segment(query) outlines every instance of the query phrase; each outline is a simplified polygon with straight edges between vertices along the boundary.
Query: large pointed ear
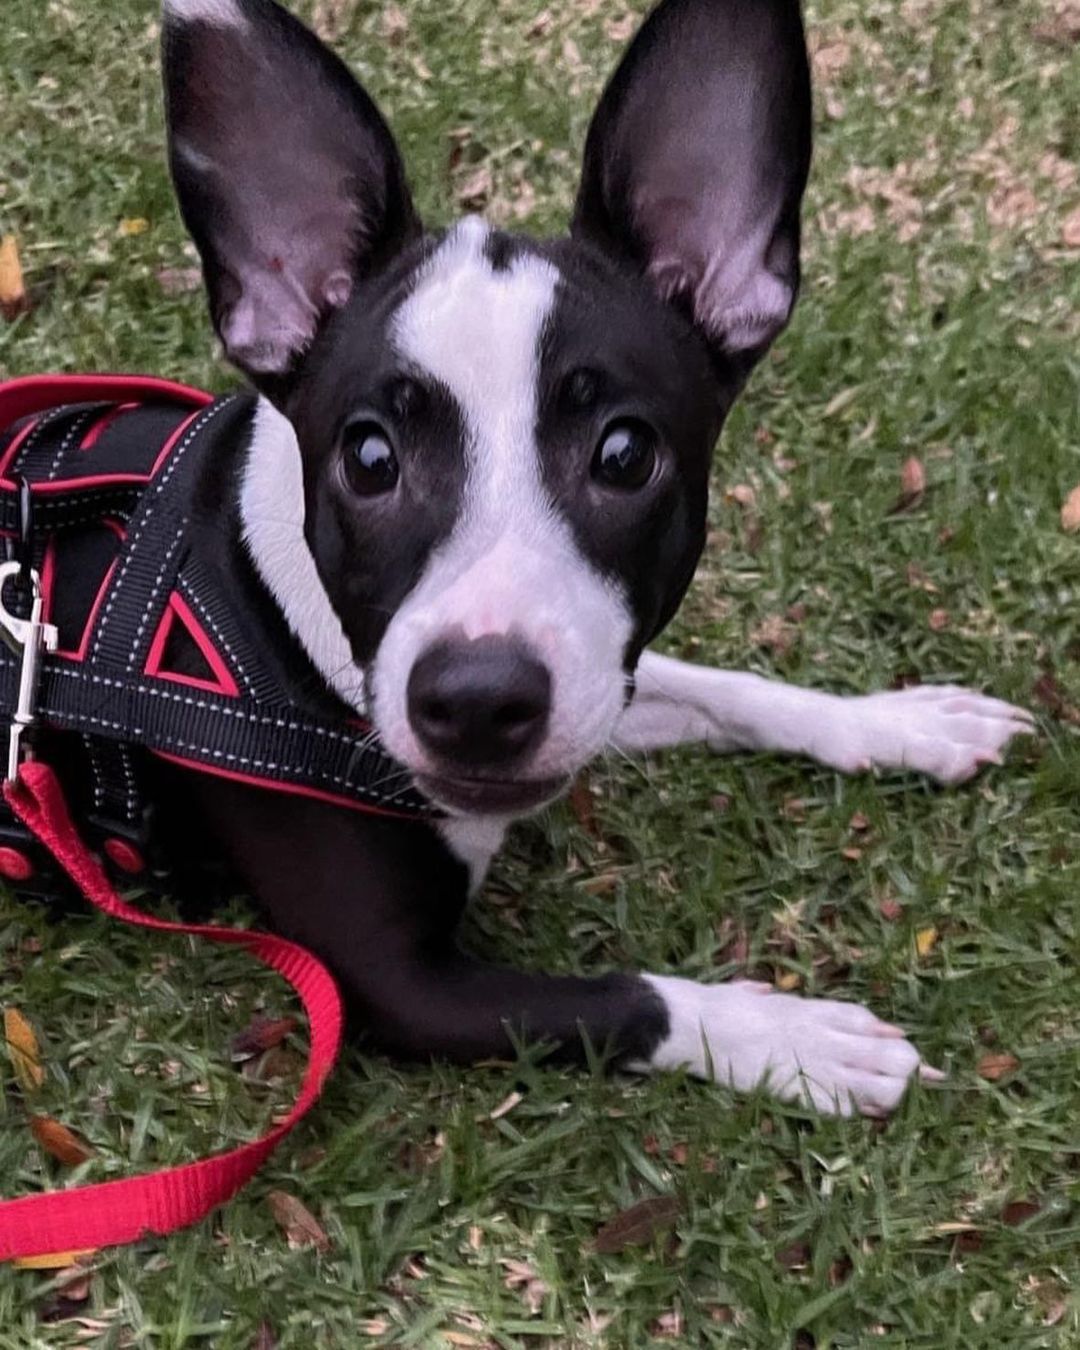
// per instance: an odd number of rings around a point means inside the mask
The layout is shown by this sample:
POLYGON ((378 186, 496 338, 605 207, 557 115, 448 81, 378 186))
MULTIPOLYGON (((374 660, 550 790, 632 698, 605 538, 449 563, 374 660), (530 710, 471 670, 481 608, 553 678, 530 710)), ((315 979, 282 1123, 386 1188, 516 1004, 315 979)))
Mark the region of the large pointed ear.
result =
POLYGON ((605 90, 589 131, 573 230, 647 273, 663 298, 682 303, 715 350, 751 360, 761 355, 789 319, 799 284, 799 207, 809 168, 811 131, 810 77, 798 0, 663 0, 646 21, 605 90))
POLYGON ((170 164, 183 218, 201 255, 213 319, 230 360, 254 378, 287 376, 329 312, 346 301, 357 279, 402 245, 419 230, 398 150, 378 109, 341 62, 315 35, 273 0, 164 0, 163 58, 170 164))

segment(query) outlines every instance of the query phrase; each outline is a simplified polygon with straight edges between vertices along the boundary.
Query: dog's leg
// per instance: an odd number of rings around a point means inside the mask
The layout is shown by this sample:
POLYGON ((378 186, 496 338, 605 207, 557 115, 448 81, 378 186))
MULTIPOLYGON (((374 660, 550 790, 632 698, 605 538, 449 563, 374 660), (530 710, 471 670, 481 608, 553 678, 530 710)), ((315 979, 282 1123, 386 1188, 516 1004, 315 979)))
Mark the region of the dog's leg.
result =
POLYGON ((1014 735, 1031 731, 1031 714, 999 700, 951 685, 924 685, 899 691, 847 697, 799 688, 751 674, 704 668, 647 652, 638 664, 636 697, 617 725, 613 745, 629 752, 702 741, 715 751, 760 750, 804 755, 844 772, 853 773, 873 768, 918 770, 947 784, 971 778, 982 764, 999 762, 1002 749, 1014 735))
POLYGON ((281 929, 323 954, 333 967, 361 1027, 392 1052, 421 1057, 436 1055, 464 1062, 511 1053, 517 1036, 549 1044, 565 1057, 580 1057, 586 1041, 636 1071, 686 1070, 746 1091, 764 1083, 778 1098, 811 1102, 823 1112, 881 1114, 893 1108, 920 1067, 919 1054, 900 1033, 857 1005, 778 994, 753 984, 701 985, 685 979, 625 973, 586 978, 527 972, 485 964, 458 950, 453 934, 466 899, 468 875, 436 831, 423 824, 363 818, 343 809, 199 776, 194 785, 246 877, 281 929))

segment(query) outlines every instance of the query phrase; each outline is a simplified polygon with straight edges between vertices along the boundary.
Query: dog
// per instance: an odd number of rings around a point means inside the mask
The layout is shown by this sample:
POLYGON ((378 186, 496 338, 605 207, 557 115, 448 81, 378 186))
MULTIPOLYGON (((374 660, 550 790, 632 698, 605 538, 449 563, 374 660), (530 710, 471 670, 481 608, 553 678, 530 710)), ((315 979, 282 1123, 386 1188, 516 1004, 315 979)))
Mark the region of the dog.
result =
POLYGON ((846 773, 905 767, 950 784, 970 777, 1030 724, 1024 711, 949 685, 843 698, 739 673, 695 667, 648 650, 680 605, 704 546, 710 457, 727 414, 754 367, 787 324, 799 289, 800 208, 811 157, 811 89, 798 0, 663 0, 646 19, 602 95, 590 127, 569 236, 544 241, 500 232, 473 215, 438 233, 421 226, 389 126, 347 68, 312 32, 273 0, 164 0, 163 57, 170 164, 181 213, 201 258, 213 323, 226 355, 259 392, 204 510, 203 528, 241 547, 252 571, 244 603, 265 610, 300 649, 318 689, 373 725, 385 750, 437 812, 421 822, 350 812, 324 802, 174 769, 170 788, 203 815, 276 926, 328 958, 361 1025, 390 1052, 468 1061, 501 1054, 521 1035, 574 1057, 588 1042, 631 1071, 680 1070, 840 1115, 889 1113, 913 1078, 938 1079, 900 1029, 853 1003, 783 994, 755 982, 706 984, 664 973, 615 972, 582 979, 487 965, 457 947, 454 929, 511 823, 561 796, 581 768, 610 748, 636 753, 684 744, 804 755, 846 773))

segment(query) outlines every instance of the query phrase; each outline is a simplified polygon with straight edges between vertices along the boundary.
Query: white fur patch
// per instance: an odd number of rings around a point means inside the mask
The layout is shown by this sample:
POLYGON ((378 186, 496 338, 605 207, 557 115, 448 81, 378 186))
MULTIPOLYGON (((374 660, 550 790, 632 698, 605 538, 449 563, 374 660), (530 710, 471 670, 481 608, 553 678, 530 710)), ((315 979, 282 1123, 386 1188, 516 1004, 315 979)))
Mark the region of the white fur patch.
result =
POLYGON ((363 712, 365 705, 363 677, 355 663, 340 621, 323 586, 304 533, 305 503, 301 452, 292 424, 263 397, 256 406, 252 442, 244 468, 240 497, 243 538, 257 572, 274 597, 284 617, 320 673, 345 702, 363 712))
POLYGON ((554 507, 542 483, 535 434, 541 338, 555 300, 558 272, 547 260, 526 253, 498 272, 483 254, 488 228, 473 217, 460 223, 437 251, 393 322, 392 339, 400 354, 447 387, 463 411, 467 430, 467 478, 461 515, 449 539, 432 556, 422 578, 391 621, 375 661, 372 693, 375 722, 390 753, 418 773, 431 768, 406 719, 406 685, 414 662, 428 646, 450 630, 461 629, 471 639, 487 634, 515 634, 524 639, 551 670, 553 698, 548 735, 528 768, 530 776, 547 777, 573 772, 602 748, 623 706, 622 658, 632 622, 621 590, 598 574, 578 550, 567 522, 554 507))
MULTIPOLYGON (((769 985, 747 982, 707 985, 680 978, 645 975, 668 1009, 670 1032, 648 1061, 630 1066, 640 1071, 682 1069, 746 1092, 762 1085, 780 1099, 804 1101, 825 1113, 883 1115, 895 1108, 920 1066, 920 1056, 898 1028, 882 1021, 862 1005, 774 993, 769 985)), ((922 1077, 939 1080, 941 1073, 923 1066, 922 1077)))
POLYGON ((164 0, 164 11, 167 17, 179 19, 183 21, 197 21, 241 29, 248 27, 246 18, 234 0, 164 0))

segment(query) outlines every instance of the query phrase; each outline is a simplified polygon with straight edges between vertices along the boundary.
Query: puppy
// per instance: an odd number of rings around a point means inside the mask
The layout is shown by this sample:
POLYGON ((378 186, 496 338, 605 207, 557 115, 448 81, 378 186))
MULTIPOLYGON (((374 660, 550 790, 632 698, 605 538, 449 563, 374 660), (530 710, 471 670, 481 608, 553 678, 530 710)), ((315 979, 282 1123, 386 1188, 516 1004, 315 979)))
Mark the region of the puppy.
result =
POLYGON ((609 748, 636 752, 700 741, 712 751, 765 750, 804 755, 845 772, 906 767, 954 783, 993 761, 1027 716, 1003 703, 947 686, 842 699, 743 674, 694 667, 647 650, 678 608, 704 546, 710 455, 728 411, 755 366, 787 323, 799 288, 800 207, 811 151, 810 80, 798 0, 664 0, 649 16, 606 88, 592 122, 569 236, 544 241, 501 233, 472 216, 439 233, 421 226, 391 132, 368 96, 318 38, 271 0, 165 0, 163 38, 170 162, 182 214, 201 256, 213 322, 227 355, 260 392, 201 522, 205 537, 235 542, 251 571, 245 606, 271 611, 308 672, 289 686, 297 703, 328 697, 369 723, 434 811, 420 823, 352 812, 327 803, 180 771, 173 786, 200 807, 277 925, 329 959, 363 1026, 391 1051, 465 1061, 506 1052, 512 1036, 539 1038, 572 1056, 586 1039, 634 1071, 680 1069, 838 1113, 890 1111, 914 1075, 935 1076, 900 1030, 853 1003, 785 996, 755 982, 710 985, 659 973, 612 972, 588 979, 490 966, 458 950, 454 928, 511 822, 561 795, 580 768, 609 748))

